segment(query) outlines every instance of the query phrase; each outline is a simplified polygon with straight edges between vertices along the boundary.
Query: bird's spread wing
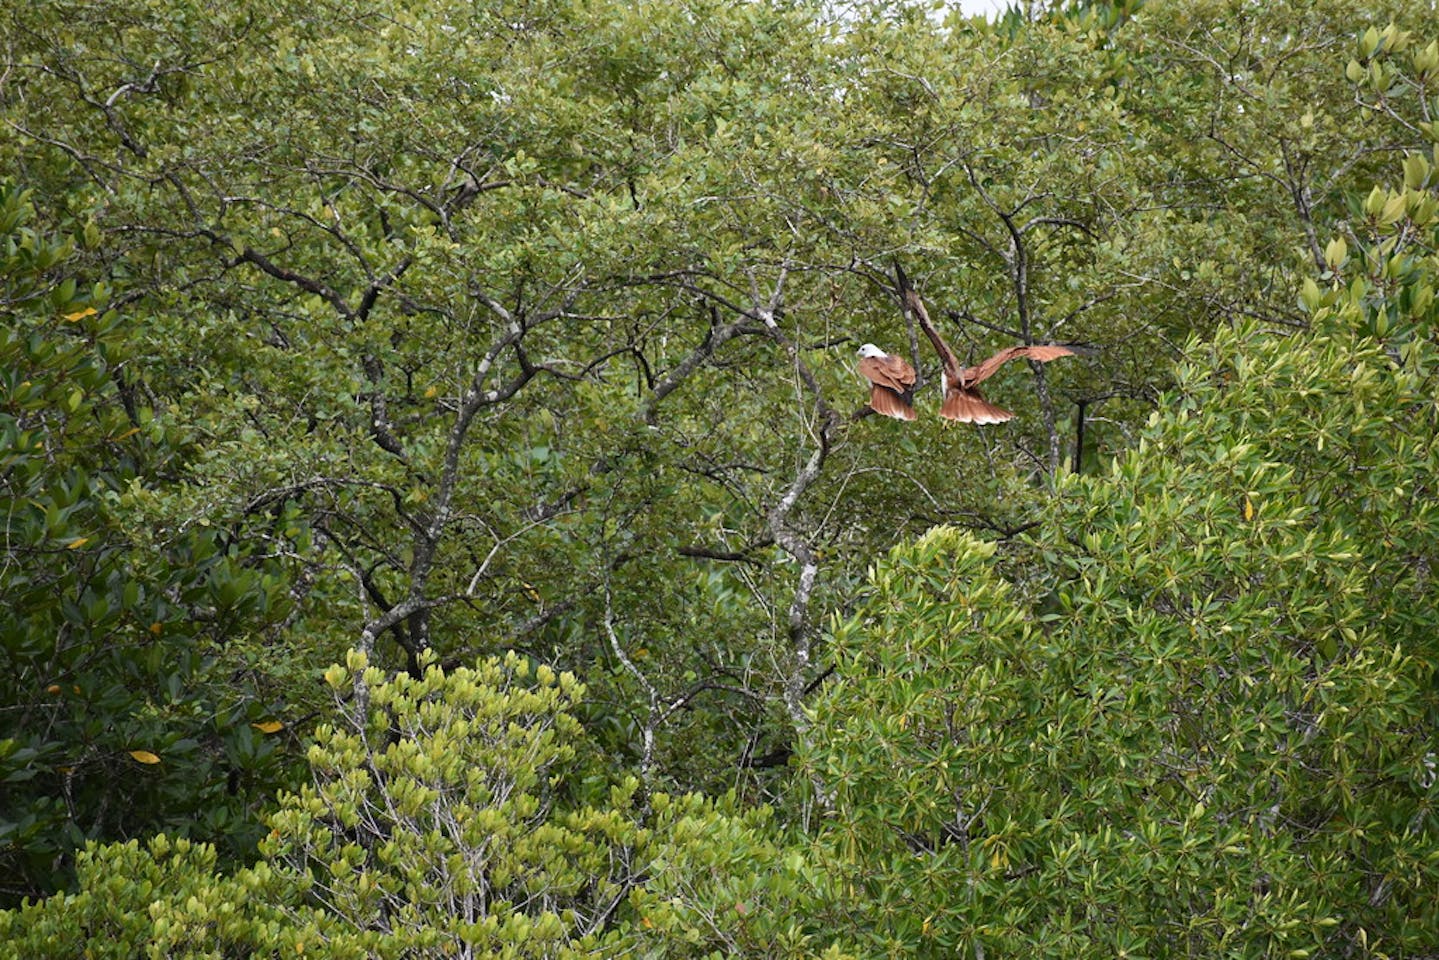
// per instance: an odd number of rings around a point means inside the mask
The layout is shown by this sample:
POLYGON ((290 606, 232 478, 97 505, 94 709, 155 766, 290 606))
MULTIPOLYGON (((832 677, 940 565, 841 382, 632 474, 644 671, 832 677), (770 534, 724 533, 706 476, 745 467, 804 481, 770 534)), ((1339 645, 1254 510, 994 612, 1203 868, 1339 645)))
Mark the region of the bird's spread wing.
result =
POLYGON ((948 419, 966 423, 989 424, 1005 422, 1013 418, 1013 413, 990 403, 976 390, 952 386, 947 391, 939 415, 948 419))
POLYGON ((864 357, 859 360, 858 367, 860 373, 873 384, 887 388, 901 394, 909 392, 913 387, 916 378, 915 371, 903 357, 892 355, 881 357, 864 357))
POLYGON ((943 367, 944 398, 940 412, 947 419, 979 424, 1000 423, 1014 418, 1012 412, 988 403, 974 387, 991 376, 1003 363, 1022 356, 1042 363, 1075 353, 1066 347, 1046 345, 1024 345, 1011 347, 1000 351, 974 368, 962 368, 955 354, 934 327, 923 304, 899 265, 895 263, 896 285, 905 306, 915 318, 939 354, 943 367))
POLYGON ((1075 355, 1073 351, 1066 347, 1050 345, 1023 345, 1005 348, 976 366, 964 369, 960 380, 964 386, 969 387, 979 384, 993 375, 1000 366, 1011 359, 1026 358, 1042 363, 1063 357, 1075 355))
POLYGON ((915 318, 939 355, 945 374, 952 379, 957 379, 961 368, 956 356, 934 327, 921 300, 897 262, 895 268, 897 285, 905 306, 915 318))

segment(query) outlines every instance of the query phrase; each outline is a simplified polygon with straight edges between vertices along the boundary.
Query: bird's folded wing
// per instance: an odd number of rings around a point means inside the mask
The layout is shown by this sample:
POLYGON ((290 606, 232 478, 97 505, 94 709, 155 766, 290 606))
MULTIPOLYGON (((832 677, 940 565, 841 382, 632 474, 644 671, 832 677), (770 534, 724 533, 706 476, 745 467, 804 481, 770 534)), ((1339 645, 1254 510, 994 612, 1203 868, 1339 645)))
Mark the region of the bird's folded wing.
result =
POLYGON ((912 367, 901 357, 894 355, 888 355, 883 357, 865 357, 860 360, 858 366, 859 372, 873 383, 885 386, 900 393, 904 393, 911 389, 915 381, 915 373, 912 367))

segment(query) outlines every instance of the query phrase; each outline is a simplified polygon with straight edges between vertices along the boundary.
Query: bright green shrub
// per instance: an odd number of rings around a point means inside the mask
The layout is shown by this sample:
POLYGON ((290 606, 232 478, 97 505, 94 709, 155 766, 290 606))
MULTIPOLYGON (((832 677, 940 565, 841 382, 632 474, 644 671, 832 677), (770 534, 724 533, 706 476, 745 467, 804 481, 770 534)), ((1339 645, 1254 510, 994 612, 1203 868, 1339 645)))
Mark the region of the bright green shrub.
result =
POLYGON ((832 921, 881 956, 1416 956, 1439 944, 1439 731, 1439 624, 1433 567, 1439 555, 1439 357, 1436 341, 1433 193, 1411 184, 1378 192, 1355 243, 1329 245, 1330 270, 1304 292, 1314 327, 1302 336, 1276 337, 1253 323, 1192 346, 1176 392, 1164 399, 1137 447, 1102 477, 1062 479, 1032 541, 998 573, 993 546, 942 528, 878 563, 858 614, 833 628, 840 674, 816 705, 816 744, 807 761, 835 801, 821 841, 832 921))
POLYGON ((257 865, 229 876, 214 873, 214 849, 167 841, 92 848, 82 859, 78 891, 0 915, 0 941, 12 944, 16 956, 61 955, 184 957, 277 956, 373 957, 810 956, 823 941, 807 930, 803 858, 776 846, 767 810, 738 811, 734 801, 642 794, 635 780, 614 784, 586 775, 587 740, 571 711, 585 689, 576 679, 512 655, 448 673, 431 663, 419 677, 386 678, 352 653, 351 668, 367 672, 369 711, 363 718, 349 698, 351 671, 336 665, 326 676, 337 695, 337 723, 320 728, 309 754, 313 784, 281 799, 257 865))
POLYGON ((78 857, 76 890, 0 914, 0 958, 81 958, 97 960, 232 958, 311 955, 357 959, 369 956, 367 940, 333 923, 324 914, 302 904, 297 887, 262 863, 232 877, 217 875, 215 847, 161 835, 142 845, 136 841, 106 845, 93 844, 78 857))

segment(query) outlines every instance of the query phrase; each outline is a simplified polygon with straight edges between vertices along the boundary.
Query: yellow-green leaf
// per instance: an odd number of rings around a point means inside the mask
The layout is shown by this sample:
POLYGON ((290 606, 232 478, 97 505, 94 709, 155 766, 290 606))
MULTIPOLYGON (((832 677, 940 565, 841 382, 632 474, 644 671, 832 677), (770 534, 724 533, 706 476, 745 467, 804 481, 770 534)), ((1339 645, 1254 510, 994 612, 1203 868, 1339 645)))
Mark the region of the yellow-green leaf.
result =
POLYGON ((1380 43, 1380 35, 1377 29, 1372 26, 1370 26, 1361 37, 1359 41, 1359 52, 1362 57, 1366 59, 1374 54, 1378 48, 1380 43))
POLYGON ((1405 185, 1411 189, 1420 189, 1424 184, 1429 174, 1430 166, 1426 158, 1422 154, 1416 153, 1406 158, 1403 165, 1405 185))
POLYGON ((1325 252, 1325 261, 1331 269, 1337 269, 1348 257, 1347 243, 1343 237, 1335 237, 1327 246, 1325 252))
POLYGON ((1396 221, 1405 213, 1406 201, 1404 194, 1395 194, 1388 199, 1380 215, 1380 223, 1387 225, 1396 221))

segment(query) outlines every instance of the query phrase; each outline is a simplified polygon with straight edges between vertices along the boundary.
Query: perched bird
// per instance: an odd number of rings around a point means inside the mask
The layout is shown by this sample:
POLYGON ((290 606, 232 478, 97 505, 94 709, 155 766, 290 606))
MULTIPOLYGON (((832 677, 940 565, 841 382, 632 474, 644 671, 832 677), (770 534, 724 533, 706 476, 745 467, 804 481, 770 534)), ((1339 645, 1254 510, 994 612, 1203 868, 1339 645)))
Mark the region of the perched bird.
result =
POLYGON ((1025 358, 1041 363, 1076 354, 1070 348, 1053 345, 1019 345, 1005 348, 974 367, 963 367, 955 354, 933 326, 922 302, 899 266, 895 263, 896 277, 905 306, 911 311, 934 346, 942 362, 941 387, 943 398, 940 415, 951 420, 980 424, 1007 422, 1015 416, 1012 412, 987 402, 976 386, 992 376, 1002 364, 1012 359, 1025 358))
POLYGON ((917 418, 913 406, 913 393, 916 375, 910 364, 901 356, 887 354, 872 343, 865 343, 858 350, 859 359, 858 366, 859 371, 871 384, 869 406, 879 414, 911 422, 917 418))

